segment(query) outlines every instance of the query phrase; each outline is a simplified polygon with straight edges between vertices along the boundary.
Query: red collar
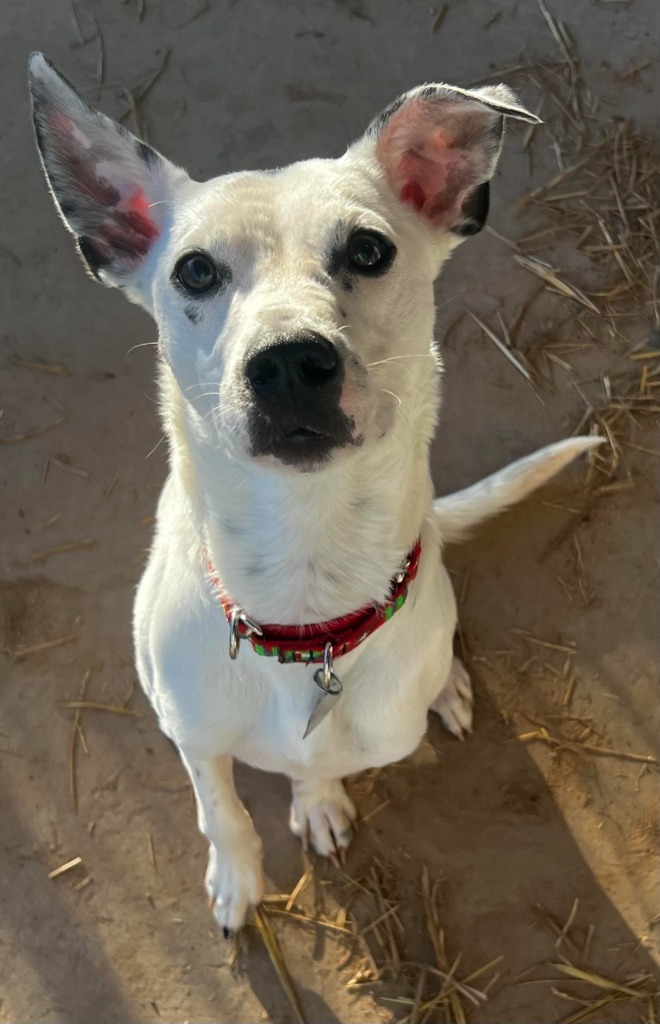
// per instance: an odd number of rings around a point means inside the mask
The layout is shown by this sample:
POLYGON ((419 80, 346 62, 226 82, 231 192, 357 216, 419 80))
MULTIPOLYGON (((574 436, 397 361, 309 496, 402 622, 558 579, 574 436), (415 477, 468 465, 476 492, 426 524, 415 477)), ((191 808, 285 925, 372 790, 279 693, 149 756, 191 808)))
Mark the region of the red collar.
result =
POLYGON ((230 657, 235 658, 241 639, 248 640, 257 654, 277 657, 281 663, 323 662, 327 643, 331 644, 332 657, 337 658, 353 650, 392 617, 405 603, 409 586, 417 575, 422 544, 418 538, 400 571, 392 577, 388 599, 382 604, 369 604, 344 616, 323 622, 303 625, 257 624, 246 615, 226 593, 208 554, 204 550, 204 559, 230 626, 230 657))

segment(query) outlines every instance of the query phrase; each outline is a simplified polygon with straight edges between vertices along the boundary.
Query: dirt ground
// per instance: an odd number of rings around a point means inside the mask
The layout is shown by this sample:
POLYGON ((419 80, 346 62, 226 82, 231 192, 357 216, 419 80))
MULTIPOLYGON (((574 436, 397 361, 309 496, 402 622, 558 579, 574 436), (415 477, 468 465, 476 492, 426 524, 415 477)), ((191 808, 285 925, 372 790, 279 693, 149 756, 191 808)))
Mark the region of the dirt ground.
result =
MULTIPOLYGON (((32 0, 3 8, 0 31, 3 74, 0 281, 3 347, 0 440, 48 428, 36 436, 0 444, 2 569, 0 729, 0 1020, 8 1022, 295 1021, 258 934, 249 928, 233 967, 229 947, 215 931, 202 890, 206 854, 183 769, 136 684, 130 637, 131 601, 150 540, 151 516, 167 468, 154 399, 154 326, 143 313, 86 279, 46 193, 33 147, 24 79, 28 51, 40 48, 104 110, 118 117, 162 68, 139 102, 138 116, 152 143, 198 176, 340 153, 387 101, 421 81, 476 83, 498 70, 559 55, 541 8, 529 0, 454 0, 434 8, 416 0, 143 0, 32 0), (79 699, 84 678, 87 700, 119 706, 131 714, 86 709, 79 716, 63 702, 79 699), (70 759, 76 736, 77 811, 73 807, 70 759), (81 863, 54 879, 48 873, 78 856, 81 863), (49 374, 34 362, 65 368, 49 374)), ((615 471, 587 501, 584 465, 448 554, 460 599, 462 639, 476 688, 475 734, 459 745, 432 720, 426 742, 410 760, 348 782, 363 818, 345 873, 369 886, 377 874, 391 903, 381 904, 326 865, 298 901, 307 916, 325 914, 341 928, 346 907, 363 928, 392 906, 390 930, 376 924, 364 937, 383 979, 377 984, 364 966, 365 948, 339 930, 271 915, 308 1021, 462 1020, 458 1008, 429 1018, 401 1000, 432 998, 441 982, 414 964, 438 965, 424 919, 420 882, 424 867, 437 883, 437 906, 448 958, 462 980, 501 957, 471 983, 488 996, 462 999, 474 1024, 541 1024, 561 1020, 653 1022, 660 925, 657 766, 643 761, 658 756, 658 417, 629 419, 615 471), (571 966, 590 971, 589 984, 567 974, 571 966), (391 933, 404 966, 394 972, 391 933), (588 753, 587 744, 618 754, 588 753)), ((510 324, 539 282, 514 262, 508 242, 545 222, 513 215, 515 201, 558 172, 558 157, 544 128, 530 140, 512 130, 493 190, 492 229, 464 245, 438 284, 439 338, 447 331, 445 402, 432 459, 438 492, 446 492, 579 427, 586 408, 609 400, 619 374, 657 369, 657 359, 630 360, 658 343, 646 313, 596 342, 578 326, 547 371, 552 388, 534 389, 467 315, 456 321, 466 306, 501 335, 497 312, 510 324)), ((658 0, 549 0, 580 50, 581 73, 600 102, 600 128, 623 117, 658 135, 658 0)), ((306 866, 289 828, 286 780, 238 767, 238 784, 265 839, 267 876, 272 893, 290 893, 306 866)), ((545 293, 527 312, 519 346, 531 361, 577 304, 545 293)), ((589 283, 589 267, 565 239, 551 257, 562 278, 589 283)), ((541 96, 528 76, 502 73, 534 110, 541 96)))

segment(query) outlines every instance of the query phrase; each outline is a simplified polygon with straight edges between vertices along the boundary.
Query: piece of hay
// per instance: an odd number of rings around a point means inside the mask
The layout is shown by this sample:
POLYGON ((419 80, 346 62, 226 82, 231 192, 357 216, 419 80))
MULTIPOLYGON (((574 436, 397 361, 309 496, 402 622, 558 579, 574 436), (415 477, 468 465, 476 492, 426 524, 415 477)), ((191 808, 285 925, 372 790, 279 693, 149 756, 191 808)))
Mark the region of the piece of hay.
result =
POLYGON ((82 856, 77 856, 69 861, 48 873, 48 879, 54 879, 72 870, 82 863, 82 856))
POLYGON ((262 939, 270 959, 299 1024, 306 1024, 306 1019, 304 1015, 300 1001, 285 960, 278 940, 269 921, 267 912, 261 907, 254 907, 253 912, 253 922, 262 939))

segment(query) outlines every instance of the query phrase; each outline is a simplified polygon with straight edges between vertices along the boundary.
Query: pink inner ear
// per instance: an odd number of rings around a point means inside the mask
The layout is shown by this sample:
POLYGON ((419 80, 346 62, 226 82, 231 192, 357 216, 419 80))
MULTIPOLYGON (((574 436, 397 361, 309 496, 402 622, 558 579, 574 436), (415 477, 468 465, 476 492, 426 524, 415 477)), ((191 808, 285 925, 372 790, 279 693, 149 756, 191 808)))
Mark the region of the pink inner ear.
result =
POLYGON ((152 205, 146 191, 137 185, 122 196, 121 187, 110 182, 100 171, 100 165, 105 157, 94 146, 93 133, 87 131, 85 125, 79 126, 67 114, 57 111, 52 114, 53 146, 60 166, 65 172, 65 181, 71 202, 75 203, 76 213, 81 222, 73 227, 91 241, 96 240, 96 247, 103 255, 104 262, 109 263, 116 255, 133 261, 144 257, 161 232, 149 213, 152 205))
POLYGON ((145 254, 150 245, 158 236, 160 232, 157 226, 147 215, 146 211, 150 209, 151 204, 145 192, 141 189, 137 189, 129 198, 120 202, 117 207, 117 219, 127 225, 130 229, 145 240, 138 250, 141 254, 145 254))
POLYGON ((434 225, 449 228, 460 220, 460 208, 466 192, 477 175, 478 156, 473 152, 471 128, 474 116, 469 114, 460 123, 450 102, 433 103, 415 98, 407 103, 391 117, 381 133, 377 145, 376 154, 386 170, 388 179, 401 201, 430 220, 434 225), (441 117, 448 123, 441 127, 437 124, 441 117))

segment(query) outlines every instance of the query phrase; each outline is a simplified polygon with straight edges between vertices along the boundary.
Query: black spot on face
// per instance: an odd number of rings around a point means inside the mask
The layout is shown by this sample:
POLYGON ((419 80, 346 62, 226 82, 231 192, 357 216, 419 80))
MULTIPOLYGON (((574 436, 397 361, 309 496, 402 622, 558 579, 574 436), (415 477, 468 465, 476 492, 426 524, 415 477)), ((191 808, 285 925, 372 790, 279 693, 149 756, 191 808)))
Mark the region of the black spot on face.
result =
POLYGON ((333 278, 338 277, 344 266, 344 242, 338 237, 342 231, 341 224, 336 229, 336 235, 332 243, 325 262, 325 268, 328 275, 333 278))
POLYGON ((184 307, 184 312, 186 316, 193 324, 197 324, 202 318, 202 312, 198 305, 190 304, 184 307))
POLYGON ((244 529, 239 525, 235 522, 230 520, 223 520, 221 525, 225 532, 232 536, 239 536, 244 533, 244 529))
POLYGON ((357 514, 365 514, 371 505, 371 500, 366 497, 359 497, 351 502, 351 507, 357 514))

